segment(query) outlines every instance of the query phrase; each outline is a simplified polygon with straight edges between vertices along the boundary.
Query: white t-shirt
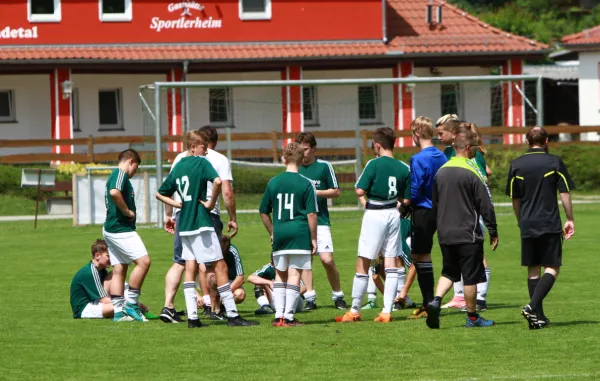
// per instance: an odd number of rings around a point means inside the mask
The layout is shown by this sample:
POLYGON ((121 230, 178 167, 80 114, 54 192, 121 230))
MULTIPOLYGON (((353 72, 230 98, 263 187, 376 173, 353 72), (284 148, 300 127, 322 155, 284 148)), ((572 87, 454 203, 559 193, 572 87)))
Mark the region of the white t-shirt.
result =
MULTIPOLYGON (((174 160, 171 167, 170 172, 171 172, 178 162, 183 158, 188 156, 188 151, 184 151, 184 152, 179 153, 174 160)), ((174 192, 173 199, 177 202, 181 202, 181 199, 178 192, 174 192)), ((173 217, 175 217, 180 210, 179 208, 173 208, 173 217)))
MULTIPOLYGON (((218 175, 222 181, 233 181, 230 162, 226 156, 218 152, 208 148, 208 151, 206 157, 212 165, 216 171, 218 175)), ((212 190, 213 186, 211 182, 208 182, 207 193, 207 200, 209 201, 212 194, 212 190)), ((217 215, 220 215, 219 199, 218 198, 215 207, 211 212, 217 215)))

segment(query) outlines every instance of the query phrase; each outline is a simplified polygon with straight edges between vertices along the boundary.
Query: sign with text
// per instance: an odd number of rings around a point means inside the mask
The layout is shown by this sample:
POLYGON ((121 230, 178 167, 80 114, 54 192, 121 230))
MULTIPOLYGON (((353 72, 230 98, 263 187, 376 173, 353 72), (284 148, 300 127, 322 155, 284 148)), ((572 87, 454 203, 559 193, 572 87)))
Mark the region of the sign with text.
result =
POLYGON ((25 28, 21 27, 17 28, 12 28, 10 25, 5 27, 0 27, 0 39, 38 39, 38 27, 36 26, 29 28, 25 28))
POLYGON ((196 2, 190 2, 170 3, 166 9, 171 13, 177 13, 179 17, 175 19, 163 19, 159 17, 152 17, 150 27, 150 29, 160 33, 162 30, 185 29, 220 29, 222 26, 222 20, 213 18, 212 16, 208 17, 204 14, 204 6, 196 2), (200 11, 202 17, 193 15, 200 11))

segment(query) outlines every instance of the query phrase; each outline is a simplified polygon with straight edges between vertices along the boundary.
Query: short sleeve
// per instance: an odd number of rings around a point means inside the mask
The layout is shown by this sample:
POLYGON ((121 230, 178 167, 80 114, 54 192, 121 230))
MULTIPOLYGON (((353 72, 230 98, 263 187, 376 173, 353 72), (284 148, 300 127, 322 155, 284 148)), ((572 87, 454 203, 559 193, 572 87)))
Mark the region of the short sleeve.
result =
POLYGON ((317 213, 318 211, 316 191, 314 186, 311 182, 307 180, 307 185, 304 194, 305 209, 307 214, 313 213, 317 213))
POLYGON ((404 189, 403 194, 403 198, 409 200, 411 199, 411 172, 407 170, 403 176, 404 189))
POLYGON ((565 165, 563 161, 558 157, 558 167, 557 171, 558 177, 558 189, 560 193, 567 193, 575 189, 575 185, 571 178, 565 165))
POLYGON ((213 166, 208 160, 204 160, 204 165, 203 163, 204 170, 203 172, 204 174, 203 180, 211 182, 214 181, 217 177, 221 177, 219 175, 213 166))
POLYGON ((375 171, 375 164, 373 164, 373 160, 372 160, 368 162, 366 166, 355 185, 355 188, 364 190, 368 190, 370 187, 375 171))
POLYGON ((217 172, 222 181, 233 181, 231 165, 230 161, 226 158, 223 160, 223 164, 222 166, 217 172))
POLYGON ((335 173, 332 164, 328 162, 326 163, 327 167, 326 173, 327 185, 327 189, 338 189, 339 187, 335 173))
POLYGON ((487 166, 484 155, 479 151, 477 151, 476 158, 476 163, 484 178, 487 178, 487 172, 486 168, 487 166))
POLYGON ((269 214, 272 212, 273 208, 270 192, 270 183, 269 183, 266 188, 262 198, 261 201, 259 208, 259 212, 262 214, 269 214))
POLYGON ((514 169, 512 163, 511 165, 507 181, 505 194, 511 198, 521 198, 523 191, 523 177, 518 175, 518 172, 514 169))
POLYGON ((233 256, 235 260, 235 268, 236 276, 242 276, 244 273, 243 266, 239 252, 236 246, 232 245, 230 247, 230 252, 233 256))
POLYGON ((121 192, 123 192, 127 183, 128 179, 128 178, 127 174, 123 171, 119 169, 118 172, 117 176, 111 176, 110 185, 109 189, 116 189, 120 191, 121 192))
POLYGON ((158 190, 158 193, 164 196, 169 197, 170 197, 176 192, 177 188, 176 183, 175 176, 172 171, 163 182, 163 183, 158 190))

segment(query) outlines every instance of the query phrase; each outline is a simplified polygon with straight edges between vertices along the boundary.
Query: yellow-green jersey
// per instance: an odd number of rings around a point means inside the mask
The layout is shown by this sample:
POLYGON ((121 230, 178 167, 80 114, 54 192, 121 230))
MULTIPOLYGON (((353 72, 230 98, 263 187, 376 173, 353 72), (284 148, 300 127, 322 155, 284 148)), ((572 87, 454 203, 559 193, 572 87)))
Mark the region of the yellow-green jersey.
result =
POLYGON ((383 156, 369 161, 365 167, 354 188, 365 190, 368 200, 387 204, 392 201, 400 198, 407 199, 411 198, 410 186, 411 182, 410 171, 409 167, 404 163, 391 157, 383 156))
MULTIPOLYGON (((339 188, 336 176, 332 166, 329 162, 317 159, 310 165, 304 165, 299 168, 299 173, 311 180, 316 190, 326 190, 339 188)), ((327 199, 323 197, 317 197, 318 209, 318 225, 330 226, 330 221, 327 203, 327 199)))
POLYGON ((132 219, 122 213, 116 205, 109 192, 113 189, 120 191, 128 208, 136 214, 135 196, 133 187, 126 172, 120 169, 114 169, 108 178, 105 189, 105 202, 107 214, 104 224, 104 231, 111 233, 118 233, 131 232, 136 230, 136 216, 132 219))
POLYGON ((316 192, 311 181, 304 176, 294 172, 285 172, 271 179, 262 198, 259 210, 261 214, 272 214, 273 226, 273 238, 272 249, 273 255, 288 254, 311 254, 312 247, 310 229, 308 223, 307 214, 318 212, 316 192))
POLYGON ((176 191, 179 195, 182 203, 182 208, 178 216, 179 236, 186 236, 196 235, 203 231, 214 231, 213 223, 208 210, 198 201, 207 201, 207 190, 208 182, 213 182, 218 176, 215 170, 211 164, 205 157, 197 156, 189 156, 182 159, 172 170, 161 186, 158 191, 162 196, 171 197, 176 191))

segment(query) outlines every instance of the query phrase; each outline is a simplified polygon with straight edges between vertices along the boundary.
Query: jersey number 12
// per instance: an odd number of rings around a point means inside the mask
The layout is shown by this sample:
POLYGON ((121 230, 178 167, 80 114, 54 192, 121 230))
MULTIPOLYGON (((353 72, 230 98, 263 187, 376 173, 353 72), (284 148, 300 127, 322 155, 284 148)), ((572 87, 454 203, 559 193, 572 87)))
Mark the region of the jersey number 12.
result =
POLYGON ((277 194, 278 204, 278 220, 282 220, 282 209, 289 209, 290 218, 288 219, 293 220, 294 216, 293 217, 294 194, 290 194, 286 193, 285 194, 279 193, 277 194), (282 198, 283 200, 283 208, 282 207, 282 198))
POLYGON ((177 187, 178 185, 179 192, 184 202, 187 202, 192 200, 192 198, 188 193, 190 182, 188 176, 183 176, 181 179, 177 178, 176 181, 177 187), (182 182, 183 184, 183 191, 182 188, 182 182))

